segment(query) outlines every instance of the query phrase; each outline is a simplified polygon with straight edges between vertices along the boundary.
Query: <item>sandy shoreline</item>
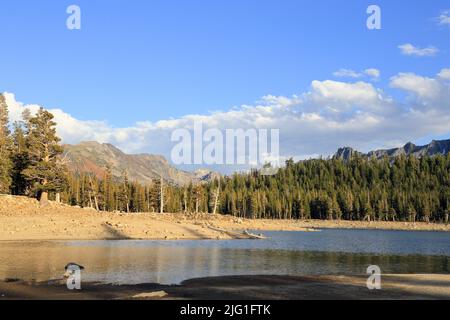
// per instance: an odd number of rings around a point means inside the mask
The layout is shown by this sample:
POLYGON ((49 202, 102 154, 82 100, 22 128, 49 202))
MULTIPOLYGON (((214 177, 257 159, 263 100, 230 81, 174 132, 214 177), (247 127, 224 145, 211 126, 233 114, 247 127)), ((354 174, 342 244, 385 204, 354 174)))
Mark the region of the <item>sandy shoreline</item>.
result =
POLYGON ((382 290, 368 290, 366 286, 366 276, 305 276, 301 277, 287 276, 236 276, 205 278, 188 280, 179 285, 172 286, 155 284, 127 285, 114 285, 87 283, 82 284, 82 290, 76 291, 69 291, 63 282, 57 284, 39 283, 31 283, 20 281, 0 281, 0 299, 49 300, 83 300, 142 299, 156 300, 165 299, 172 300, 177 299, 198 300, 272 300, 276 299, 289 300, 316 299, 322 300, 335 299, 367 300, 386 299, 396 300, 411 299, 450 299, 450 275, 428 274, 419 275, 382 275, 382 290))
POLYGON ((438 224, 394 222, 329 221, 317 220, 255 220, 243 219, 230 216, 200 214, 195 217, 182 214, 164 214, 148 213, 134 214, 99 212, 89 209, 85 209, 53 203, 45 207, 40 207, 36 200, 22 197, 0 196, 0 241, 47 240, 115 240, 122 239, 170 240, 205 239, 231 239, 242 236, 243 230, 292 231, 313 231, 312 229, 338 228, 347 229, 366 229, 450 231, 450 225, 438 224), (217 231, 221 229, 229 232, 217 231))
MULTIPOLYGON (((181 239, 231 239, 242 236, 242 230, 261 230, 310 231, 329 228, 450 231, 450 226, 439 224, 392 222, 375 222, 270 220, 248 220, 230 216, 208 215, 187 216, 182 214, 132 214, 99 212, 54 203, 42 208, 34 199, 0 196, 0 241, 49 240, 152 239, 176 240, 181 239)), ((128 285, 124 286, 88 283, 84 283, 81 291, 69 291, 63 282, 41 283, 32 283, 18 280, 0 281, 0 299, 214 299, 402 299, 450 299, 450 275, 434 275, 383 275, 382 282, 383 290, 371 291, 366 288, 367 275, 355 276, 237 276, 195 279, 185 281, 179 285, 171 286, 156 284, 128 285)))

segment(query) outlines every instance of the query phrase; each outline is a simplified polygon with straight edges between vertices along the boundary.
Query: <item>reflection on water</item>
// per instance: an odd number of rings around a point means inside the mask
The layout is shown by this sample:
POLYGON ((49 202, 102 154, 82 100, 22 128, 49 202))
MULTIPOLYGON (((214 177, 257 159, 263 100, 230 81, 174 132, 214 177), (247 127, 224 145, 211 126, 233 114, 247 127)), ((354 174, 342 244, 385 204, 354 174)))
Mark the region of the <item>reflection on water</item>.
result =
POLYGON ((225 275, 266 274, 295 275, 330 274, 364 274, 368 265, 376 264, 380 266, 383 273, 450 273, 450 233, 379 231, 339 230, 325 230, 319 233, 281 232, 267 232, 271 239, 259 241, 247 240, 223 241, 89 241, 51 242, 5 242, 0 244, 0 279, 13 278, 42 281, 61 277, 65 263, 76 262, 87 267, 83 274, 83 281, 95 281, 126 284, 147 283, 174 284, 190 278, 225 275))

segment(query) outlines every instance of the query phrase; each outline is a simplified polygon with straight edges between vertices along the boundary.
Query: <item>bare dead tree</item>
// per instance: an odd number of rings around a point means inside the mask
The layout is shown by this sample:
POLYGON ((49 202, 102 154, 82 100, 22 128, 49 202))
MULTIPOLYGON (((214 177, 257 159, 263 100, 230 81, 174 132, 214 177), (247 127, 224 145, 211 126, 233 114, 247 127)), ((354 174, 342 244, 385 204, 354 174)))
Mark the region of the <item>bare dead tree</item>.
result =
POLYGON ((184 202, 184 213, 187 213, 188 212, 187 197, 187 189, 185 186, 184 191, 184 198, 183 196, 184 200, 183 198, 184 202))
POLYGON ((93 180, 91 174, 88 174, 89 182, 89 187, 90 185, 89 192, 89 198, 91 208, 92 206, 92 199, 93 197, 94 201, 96 211, 100 211, 99 209, 98 198, 97 194, 95 190, 93 180))
POLYGON ((164 213, 164 188, 163 184, 164 182, 163 177, 161 172, 160 177, 160 212, 161 214, 164 213))
POLYGON ((217 189, 215 193, 215 199, 214 203, 213 214, 215 215, 217 211, 218 204, 220 192, 220 178, 218 181, 218 185, 217 189))

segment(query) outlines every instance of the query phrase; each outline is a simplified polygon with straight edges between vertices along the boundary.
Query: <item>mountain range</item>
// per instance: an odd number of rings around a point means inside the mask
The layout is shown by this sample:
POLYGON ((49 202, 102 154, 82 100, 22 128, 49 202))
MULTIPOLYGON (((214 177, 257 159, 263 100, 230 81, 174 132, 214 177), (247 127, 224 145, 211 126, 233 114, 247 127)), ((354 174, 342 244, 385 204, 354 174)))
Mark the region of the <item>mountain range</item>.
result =
MULTIPOLYGON (((107 167, 110 167, 113 177, 117 179, 121 178, 125 169, 128 175, 130 181, 137 181, 143 184, 148 184, 158 179, 162 176, 167 183, 178 185, 183 185, 205 181, 209 181, 219 176, 216 172, 206 169, 201 169, 193 172, 183 171, 170 164, 164 156, 148 154, 137 154, 133 155, 127 154, 110 144, 106 143, 102 144, 94 141, 82 142, 76 145, 64 145, 65 155, 69 169, 73 172, 93 173, 99 178, 103 178, 107 167)), ((347 160, 353 156, 358 155, 367 158, 381 159, 385 157, 392 158, 402 155, 412 155, 416 157, 431 156, 439 154, 447 154, 450 150, 450 140, 443 140, 439 141, 433 140, 431 143, 423 146, 417 146, 412 143, 407 143, 404 147, 389 149, 371 151, 365 154, 357 151, 349 147, 341 148, 336 152, 333 158, 347 160)))
POLYGON ((125 169, 130 181, 137 181, 143 184, 148 184, 155 180, 160 179, 161 175, 168 184, 181 185, 209 180, 215 177, 217 173, 203 169, 192 172, 184 171, 176 168, 169 163, 166 158, 160 155, 144 154, 137 154, 133 155, 127 154, 110 144, 106 143, 103 144, 93 141, 83 142, 76 145, 64 145, 65 157, 68 167, 72 172, 89 173, 93 173, 99 178, 103 178, 107 167, 110 167, 113 177, 118 179, 123 176, 125 169))
POLYGON ((385 149, 381 150, 371 151, 365 154, 357 151, 349 147, 341 148, 335 153, 334 158, 338 159, 349 160, 352 156, 357 155, 367 158, 373 159, 381 159, 385 157, 392 158, 403 155, 407 156, 411 155, 419 158, 425 156, 433 156, 439 154, 445 155, 449 153, 450 149, 450 139, 448 140, 434 140, 430 143, 426 145, 422 146, 418 146, 410 142, 403 146, 399 148, 385 149))

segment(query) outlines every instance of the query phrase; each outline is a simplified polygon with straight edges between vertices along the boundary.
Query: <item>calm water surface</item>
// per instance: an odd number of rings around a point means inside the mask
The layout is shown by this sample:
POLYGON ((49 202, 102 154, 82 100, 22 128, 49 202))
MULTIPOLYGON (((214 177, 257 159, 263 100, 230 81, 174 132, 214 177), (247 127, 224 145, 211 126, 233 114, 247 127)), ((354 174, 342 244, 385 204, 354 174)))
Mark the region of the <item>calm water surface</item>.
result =
POLYGON ((413 232, 366 230, 325 230, 315 233, 293 232, 263 232, 271 238, 266 240, 194 241, 64 241, 36 242, 0 242, 0 279, 11 278, 42 281, 60 278, 65 264, 69 262, 76 262, 87 267, 83 272, 83 281, 95 281, 126 284, 150 283, 174 284, 190 278, 227 275, 270 274, 293 275, 336 274, 364 274, 368 265, 376 264, 380 266, 383 273, 450 273, 450 233, 430 232, 413 232))

